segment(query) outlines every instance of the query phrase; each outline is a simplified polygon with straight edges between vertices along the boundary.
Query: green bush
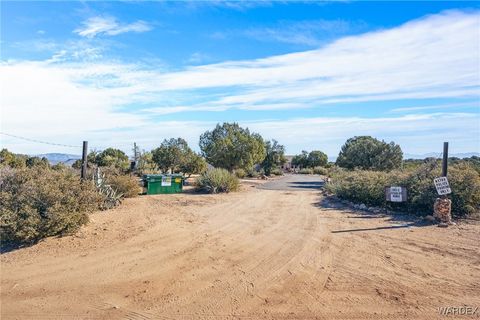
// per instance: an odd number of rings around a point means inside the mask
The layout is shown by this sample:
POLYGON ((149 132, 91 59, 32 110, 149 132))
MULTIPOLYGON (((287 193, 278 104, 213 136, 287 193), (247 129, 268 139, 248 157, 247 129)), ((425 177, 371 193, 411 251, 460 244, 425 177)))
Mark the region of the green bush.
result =
POLYGON ((311 168, 303 168, 299 170, 298 173, 301 174, 313 174, 314 172, 315 171, 311 168))
POLYGON ((336 170, 333 175, 332 182, 328 183, 326 189, 335 194, 340 198, 349 200, 353 202, 374 206, 381 206, 385 205, 384 187, 388 185, 387 172, 365 171, 356 171, 336 170))
POLYGON ((0 204, 0 229, 2 236, 1 243, 9 243, 17 245, 35 242, 45 237, 70 233, 76 230, 88 221, 88 212, 98 209, 103 202, 103 198, 96 190, 94 185, 89 181, 81 182, 77 174, 72 170, 54 170, 40 167, 16 169, 4 167, 0 169, 0 204))
MULTIPOLYGON (((332 182, 326 185, 327 190, 335 194, 340 198, 372 206, 404 208, 402 209, 416 214, 425 215, 432 213, 434 201, 438 196, 433 182, 433 178, 441 176, 441 170, 435 162, 425 164, 415 169, 399 170, 388 172, 356 170, 350 171, 336 169, 332 171, 332 182), (393 185, 407 187, 407 203, 393 204, 385 200, 384 188, 393 185)), ((450 197, 452 201, 452 216, 457 217, 464 217, 480 211, 480 174, 467 164, 462 163, 449 166, 448 177, 452 191, 450 197)))
POLYGON ((271 174, 278 176, 282 176, 284 174, 282 169, 278 168, 274 168, 276 169, 271 170, 271 174))
POLYGON ((236 169, 235 172, 236 178, 237 176, 240 180, 241 179, 245 178, 247 174, 245 170, 240 168, 238 169, 236 169))
POLYGON ((221 168, 216 168, 207 171, 198 177, 196 182, 196 186, 198 190, 205 191, 209 193, 219 193, 235 191, 239 190, 239 181, 237 177, 233 174, 226 170, 221 168))
POLYGON ((123 195, 123 197, 128 198, 136 197, 141 191, 138 180, 138 178, 127 175, 113 175, 107 177, 106 182, 117 192, 123 195))
POLYGON ((328 175, 328 169, 324 167, 322 167, 318 166, 314 168, 313 171, 314 174, 323 175, 328 175))
POLYGON ((258 178, 260 176, 260 172, 256 170, 253 168, 246 170, 246 176, 250 178, 258 178))

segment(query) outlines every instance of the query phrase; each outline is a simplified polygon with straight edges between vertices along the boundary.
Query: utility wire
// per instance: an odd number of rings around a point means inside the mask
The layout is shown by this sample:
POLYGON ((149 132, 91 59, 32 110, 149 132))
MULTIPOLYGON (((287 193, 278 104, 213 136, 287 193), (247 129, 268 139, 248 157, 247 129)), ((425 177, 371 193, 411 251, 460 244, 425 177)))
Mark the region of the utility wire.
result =
POLYGON ((63 144, 49 142, 33 139, 28 138, 14 135, 3 132, 0 132, 1 135, 3 135, 15 138, 20 139, 27 141, 44 144, 50 145, 67 147, 74 148, 80 148, 83 146, 79 146, 63 144))

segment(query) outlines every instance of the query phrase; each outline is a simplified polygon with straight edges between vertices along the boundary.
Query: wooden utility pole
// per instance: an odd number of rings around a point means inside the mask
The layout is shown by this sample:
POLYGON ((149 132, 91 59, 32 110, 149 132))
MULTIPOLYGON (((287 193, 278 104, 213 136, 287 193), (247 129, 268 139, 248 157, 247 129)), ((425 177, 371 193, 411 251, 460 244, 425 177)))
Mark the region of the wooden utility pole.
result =
POLYGON ((135 167, 136 170, 137 166, 137 160, 138 162, 137 153, 137 146, 135 141, 134 143, 134 155, 135 167))
POLYGON ((443 153, 442 170, 442 176, 445 177, 447 176, 448 166, 448 142, 444 142, 443 147, 443 153))
POLYGON ((82 161, 81 166, 81 179, 84 180, 86 179, 87 173, 87 161, 88 145, 88 141, 83 141, 82 161))

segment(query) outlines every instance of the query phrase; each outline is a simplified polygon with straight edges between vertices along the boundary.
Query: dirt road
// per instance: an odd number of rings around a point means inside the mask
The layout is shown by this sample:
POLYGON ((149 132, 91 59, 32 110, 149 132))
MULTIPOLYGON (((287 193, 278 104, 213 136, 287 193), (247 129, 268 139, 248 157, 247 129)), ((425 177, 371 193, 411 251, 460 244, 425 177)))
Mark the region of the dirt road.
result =
POLYGON ((320 176, 314 175, 293 174, 291 175, 287 175, 279 179, 271 180, 259 186, 257 186, 261 189, 272 190, 297 191, 306 191, 319 190, 323 186, 324 182, 320 176))
POLYGON ((301 191, 262 190, 248 185, 243 192, 226 195, 196 195, 192 194, 144 196, 126 201, 119 209, 93 214, 91 223, 74 236, 48 239, 37 245, 1 255, 1 319, 285 319, 441 319, 437 308, 445 306, 480 306, 480 225, 463 224, 447 229, 430 226, 417 226, 409 221, 367 215, 337 208, 321 198, 318 191, 301 191))

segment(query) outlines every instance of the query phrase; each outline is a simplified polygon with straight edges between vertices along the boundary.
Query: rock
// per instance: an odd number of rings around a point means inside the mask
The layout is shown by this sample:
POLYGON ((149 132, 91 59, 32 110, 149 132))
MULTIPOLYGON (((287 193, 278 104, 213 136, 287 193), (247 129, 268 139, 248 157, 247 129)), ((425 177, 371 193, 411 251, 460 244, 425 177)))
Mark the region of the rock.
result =
POLYGON ((364 204, 360 204, 358 208, 361 210, 366 210, 367 208, 368 207, 364 204))
POLYGON ((447 223, 442 222, 438 224, 438 228, 439 227, 445 228, 449 226, 449 224, 447 223))
POLYGON ((434 204, 434 216, 444 223, 451 223, 451 200, 446 198, 437 198, 434 204))

